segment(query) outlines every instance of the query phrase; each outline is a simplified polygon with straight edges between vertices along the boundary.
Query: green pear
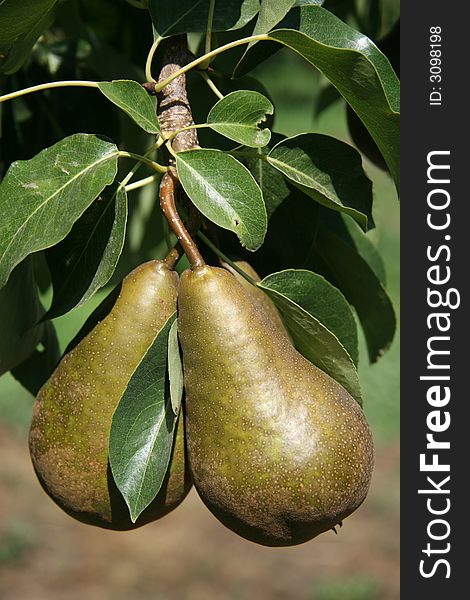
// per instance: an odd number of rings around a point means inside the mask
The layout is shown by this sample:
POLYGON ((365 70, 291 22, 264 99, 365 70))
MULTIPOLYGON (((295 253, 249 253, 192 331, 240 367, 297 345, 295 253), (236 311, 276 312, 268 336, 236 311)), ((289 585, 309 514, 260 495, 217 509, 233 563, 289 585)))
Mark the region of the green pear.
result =
MULTIPOLYGON (((222 262, 223 267, 231 272, 248 293, 251 294, 260 306, 268 315, 277 328, 280 334, 286 337, 290 340, 290 337, 287 331, 276 307, 270 298, 265 292, 248 281, 231 266, 228 263, 222 262)), ((261 278, 252 266, 247 261, 234 261, 234 264, 252 278, 256 282, 260 282, 261 278)))
POLYGON ((122 530, 134 528, 165 515, 182 501, 191 487, 191 481, 185 458, 183 419, 179 419, 178 427, 169 468, 160 492, 148 508, 144 511, 135 524, 131 522, 124 499, 114 483, 108 462, 109 435, 113 414, 132 375, 162 326, 175 311, 178 291, 178 275, 168 269, 163 262, 154 260, 139 266, 124 279, 117 299, 105 300, 97 314, 104 317, 64 356, 49 379, 40 390, 34 405, 29 437, 30 452, 35 471, 44 489, 59 506, 72 516, 87 523, 111 529, 122 530))
POLYGON ((179 334, 182 348, 186 397, 185 424, 189 462, 194 483, 202 500, 219 520, 242 537, 269 546, 287 546, 304 542, 339 524, 363 502, 368 490, 373 464, 373 447, 371 433, 361 408, 343 387, 303 357, 279 330, 266 313, 231 273, 223 269, 205 266, 184 272, 181 278, 178 301, 179 309, 179 334))

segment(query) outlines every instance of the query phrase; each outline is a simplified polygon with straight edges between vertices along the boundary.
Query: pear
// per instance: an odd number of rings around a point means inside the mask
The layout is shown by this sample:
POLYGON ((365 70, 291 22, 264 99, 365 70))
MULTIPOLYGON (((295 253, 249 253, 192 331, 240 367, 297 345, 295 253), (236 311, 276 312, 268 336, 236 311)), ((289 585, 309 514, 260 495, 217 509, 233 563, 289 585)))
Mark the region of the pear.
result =
MULTIPOLYGON (((228 263, 222 262, 223 267, 232 273, 237 280, 245 289, 248 293, 252 295, 259 305, 261 309, 265 311, 273 323, 277 328, 280 334, 286 337, 290 340, 290 337, 287 331, 276 307, 272 301, 266 293, 248 281, 231 266, 228 263)), ((256 282, 260 282, 261 278, 252 266, 246 261, 234 261, 234 264, 252 278, 256 282)))
POLYGON ((138 267, 124 279, 117 299, 106 299, 97 314, 104 317, 91 330, 88 322, 84 328, 90 330, 62 359, 54 372, 39 392, 34 407, 29 436, 30 453, 35 471, 44 489, 54 501, 70 515, 84 522, 106 528, 121 530, 134 528, 165 515, 182 501, 191 487, 191 481, 185 458, 183 419, 179 419, 170 465, 160 492, 148 508, 144 511, 135 524, 131 522, 125 501, 114 483, 108 462, 108 442, 113 413, 133 373, 160 329, 176 309, 178 275, 167 268, 163 261, 152 260, 138 267))
POLYGON ((371 433, 361 408, 343 387, 303 357, 280 331, 255 300, 228 270, 204 266, 182 273, 179 294, 179 335, 182 348, 186 397, 185 423, 188 455, 194 484, 202 500, 220 521, 239 535, 257 543, 270 546, 286 546, 302 543, 338 525, 363 502, 368 490, 373 464, 373 447, 371 433))

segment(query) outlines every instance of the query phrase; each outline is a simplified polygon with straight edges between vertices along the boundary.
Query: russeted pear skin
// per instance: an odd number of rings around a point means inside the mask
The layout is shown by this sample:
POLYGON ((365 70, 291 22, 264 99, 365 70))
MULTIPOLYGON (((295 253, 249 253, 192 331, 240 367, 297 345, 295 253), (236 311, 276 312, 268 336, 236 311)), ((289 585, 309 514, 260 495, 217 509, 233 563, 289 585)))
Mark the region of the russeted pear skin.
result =
POLYGON ((122 530, 132 529, 167 514, 183 500, 192 485, 185 455, 183 418, 179 419, 169 470, 158 495, 133 525, 125 501, 113 481, 108 462, 109 432, 114 411, 133 373, 158 332, 176 309, 178 286, 178 275, 167 268, 163 262, 152 260, 136 268, 124 280, 118 297, 108 314, 71 350, 64 356, 50 378, 39 391, 34 407, 29 436, 30 452, 35 471, 45 491, 67 513, 81 521, 109 529, 122 530))
POLYGON ((362 503, 368 491, 373 463, 373 445, 370 431, 361 408, 344 388, 298 353, 286 337, 281 335, 267 314, 231 273, 223 269, 205 266, 182 274, 179 293, 179 334, 182 347, 186 396, 185 420, 188 456, 194 483, 202 500, 218 519, 236 533, 252 541, 269 546, 286 546, 302 543, 340 523, 362 503))

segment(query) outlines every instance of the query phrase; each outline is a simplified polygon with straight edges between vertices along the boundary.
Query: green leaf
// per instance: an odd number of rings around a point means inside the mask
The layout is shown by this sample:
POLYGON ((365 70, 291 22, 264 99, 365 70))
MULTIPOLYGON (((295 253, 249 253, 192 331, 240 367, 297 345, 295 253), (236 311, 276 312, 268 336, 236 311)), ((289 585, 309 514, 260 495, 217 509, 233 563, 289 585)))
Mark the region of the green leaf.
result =
POLYGON ((273 115, 273 106, 267 98, 256 91, 241 90, 232 92, 216 103, 208 114, 207 122, 212 129, 230 139, 249 147, 262 147, 268 145, 271 135, 269 129, 259 129, 258 124, 266 119, 266 114, 273 115))
POLYGON ((374 362, 382 355, 392 342, 396 325, 396 321, 392 303, 379 278, 351 241, 347 242, 331 229, 322 224, 318 229, 315 246, 317 251, 322 258, 348 300, 356 309, 365 334, 370 361, 374 362))
MULTIPOLYGON (((189 77, 187 81, 187 87, 188 95, 191 100, 191 109, 195 123, 205 123, 207 119, 208 114, 214 105, 213 95, 208 93, 202 93, 200 78, 189 77)), ((245 90, 256 91, 269 99, 269 95, 262 83, 250 76, 243 77, 236 81, 230 78, 230 76, 217 71, 211 74, 211 77, 223 95, 227 95, 240 89, 245 90)), ((199 145, 204 148, 212 148, 228 151, 232 149, 234 145, 231 140, 222 136, 208 127, 198 128, 199 145)), ((270 129, 272 125, 273 119, 272 115, 268 115, 263 126, 270 129)), ((227 69, 231 69, 232 63, 226 55, 227 53, 218 54, 217 60, 219 61, 221 57, 227 60, 231 64, 227 69)), ((217 65, 218 69, 222 69, 222 66, 217 65)), ((235 34, 223 34, 226 36, 235 34)))
POLYGON ((3 61, 0 55, 0 72, 6 74, 11 74, 19 70, 29 56, 34 45, 38 39, 51 25, 54 19, 54 10, 51 10, 38 20, 33 27, 17 40, 14 45, 6 52, 3 61))
POLYGON ((34 396, 36 396, 40 389, 49 378, 60 360, 60 354, 59 345, 54 326, 50 321, 44 324, 43 335, 40 341, 43 347, 42 349, 37 349, 20 364, 11 371, 14 378, 34 396))
MULTIPOLYGON (((270 39, 282 43, 302 56, 323 73, 337 89, 357 114, 369 131, 383 155, 398 189, 399 181, 399 81, 388 60, 369 38, 349 26, 320 6, 311 5, 298 8, 291 11, 279 28, 269 34, 270 39)), ((256 65, 256 60, 250 60, 250 55, 261 43, 257 43, 249 52, 245 60, 237 65, 236 74, 241 76, 256 65)))
MULTIPOLYGON (((204 32, 207 28, 210 0, 164 0, 149 0, 149 8, 155 30, 160 37, 192 32, 204 32)), ((227 31, 241 28, 249 22, 259 11, 259 0, 220 0, 215 3, 212 31, 227 31)))
POLYGON ((366 262, 383 285, 386 285, 386 276, 385 269, 381 255, 370 239, 368 235, 363 232, 354 221, 347 217, 341 217, 340 215, 328 213, 328 215, 323 211, 321 217, 322 222, 330 228, 346 242, 366 262))
POLYGON ((308 270, 300 270, 290 269, 269 275, 263 279, 263 285, 283 294, 321 322, 324 326, 336 336, 357 366, 358 362, 358 343, 356 322, 349 304, 341 292, 321 276, 308 270))
POLYGON ((40 303, 32 268, 31 261, 29 257, 16 267, 12 273, 7 285, 0 290, 0 375, 12 369, 22 362, 33 352, 43 335, 43 325, 36 326, 44 311, 40 303))
POLYGON ((270 165, 266 160, 253 158, 243 158, 243 162, 254 177, 261 190, 266 207, 268 220, 276 209, 290 194, 290 190, 282 173, 270 165))
POLYGON ((276 0, 276 2, 272 2, 272 0, 261 0, 261 4, 256 24, 253 31, 253 35, 263 34, 268 32, 283 19, 295 3, 295 0, 276 0))
POLYGON ((81 305, 109 281, 114 271, 124 245, 127 215, 127 196, 124 188, 115 183, 106 188, 74 225, 71 231, 64 240, 46 251, 46 257, 51 275, 54 292, 53 302, 45 318, 52 319, 64 314, 73 308, 81 305))
POLYGON ((319 134, 307 133, 283 140, 270 151, 267 157, 268 162, 282 173, 301 190, 321 204, 331 209, 349 214, 366 230, 373 226, 372 213, 372 184, 364 172, 360 155, 354 148, 335 138, 319 134))
POLYGON ((267 220, 266 211, 261 191, 255 180, 247 168, 233 157, 218 150, 202 149, 177 153, 176 164, 179 178, 186 193, 194 204, 203 215, 221 227, 236 233, 242 245, 248 249, 254 251, 262 245, 267 227, 267 220))
POLYGON ((117 80, 108 82, 99 82, 98 87, 104 96, 130 116, 142 129, 149 133, 155 134, 160 133, 160 129, 156 114, 156 109, 155 102, 142 87, 138 82, 129 80, 117 80))
POLYGON ((167 395, 166 374, 167 367, 168 337, 171 326, 176 316, 174 312, 160 331, 131 378, 113 416, 109 446, 109 460, 114 480, 128 505, 132 522, 136 521, 141 512, 148 506, 159 492, 169 464, 176 422, 176 418, 167 395))
POLYGON ((28 255, 56 244, 68 234, 74 223, 105 187, 113 182, 117 171, 118 150, 116 146, 93 135, 83 134, 75 134, 42 151, 30 160, 14 162, 9 168, 0 186, 0 211, 2 215, 2 222, 0 226, 0 288, 4 286, 13 268, 28 255))
POLYGON ((168 344, 168 369, 170 385, 170 396, 171 404, 174 414, 178 415, 181 405, 183 394, 183 369, 178 340, 178 324, 177 319, 175 319, 169 331, 168 344))
MULTIPOLYGON (((256 24, 252 35, 257 35, 267 33, 285 17, 294 4, 295 0, 276 0, 276 2, 272 2, 272 0, 261 0, 260 8, 256 24)), ((249 50, 254 44, 254 42, 250 42, 241 59, 242 60, 249 50)))
POLYGON ((358 375, 353 361, 336 336, 323 325, 312 315, 284 294, 265 286, 263 280, 259 285, 267 293, 278 309, 293 341, 294 345, 303 356, 337 381, 362 405, 362 399, 358 375))
POLYGON ((0 72, 10 73, 19 68, 39 36, 47 27, 52 17, 52 12, 57 0, 3 0, 0 4, 0 72))

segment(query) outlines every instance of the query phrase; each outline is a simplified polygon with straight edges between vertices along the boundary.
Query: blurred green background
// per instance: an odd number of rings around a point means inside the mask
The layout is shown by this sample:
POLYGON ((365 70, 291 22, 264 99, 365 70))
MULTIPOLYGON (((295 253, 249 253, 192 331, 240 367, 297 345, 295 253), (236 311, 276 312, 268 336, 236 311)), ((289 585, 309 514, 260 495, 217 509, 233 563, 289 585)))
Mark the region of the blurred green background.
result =
MULTIPOLYGON (((328 533, 300 547, 285 549, 270 549, 256 546, 239 538, 224 528, 210 515, 193 491, 183 505, 163 520, 131 533, 116 533, 98 530, 75 522, 60 511, 41 490, 30 465, 27 447, 27 432, 33 398, 8 374, 0 378, 0 506, 0 598, 6 600, 79 599, 194 599, 227 598, 232 599, 381 600, 398 599, 398 526, 399 475, 398 470, 399 400, 399 334, 391 347, 378 363, 368 366, 364 341, 361 337, 360 377, 364 392, 364 407, 373 430, 376 444, 376 465, 371 491, 363 507, 347 520, 337 536, 328 533)), ((316 119, 312 99, 323 84, 316 72, 294 55, 282 50, 257 69, 256 74, 264 84, 276 107, 274 130, 289 135, 309 131, 324 133, 349 141, 344 103, 334 103, 316 119)), ((399 206, 393 184, 386 174, 365 161, 365 169, 373 181, 375 193, 374 216, 377 228, 368 234, 380 250, 386 266, 388 290, 399 313, 399 206)), ((102 291, 82 307, 54 321, 63 349, 106 292, 102 291)), ((146 209, 143 195, 135 219, 146 209)), ((130 232, 138 228, 138 223, 130 222, 130 232)))

